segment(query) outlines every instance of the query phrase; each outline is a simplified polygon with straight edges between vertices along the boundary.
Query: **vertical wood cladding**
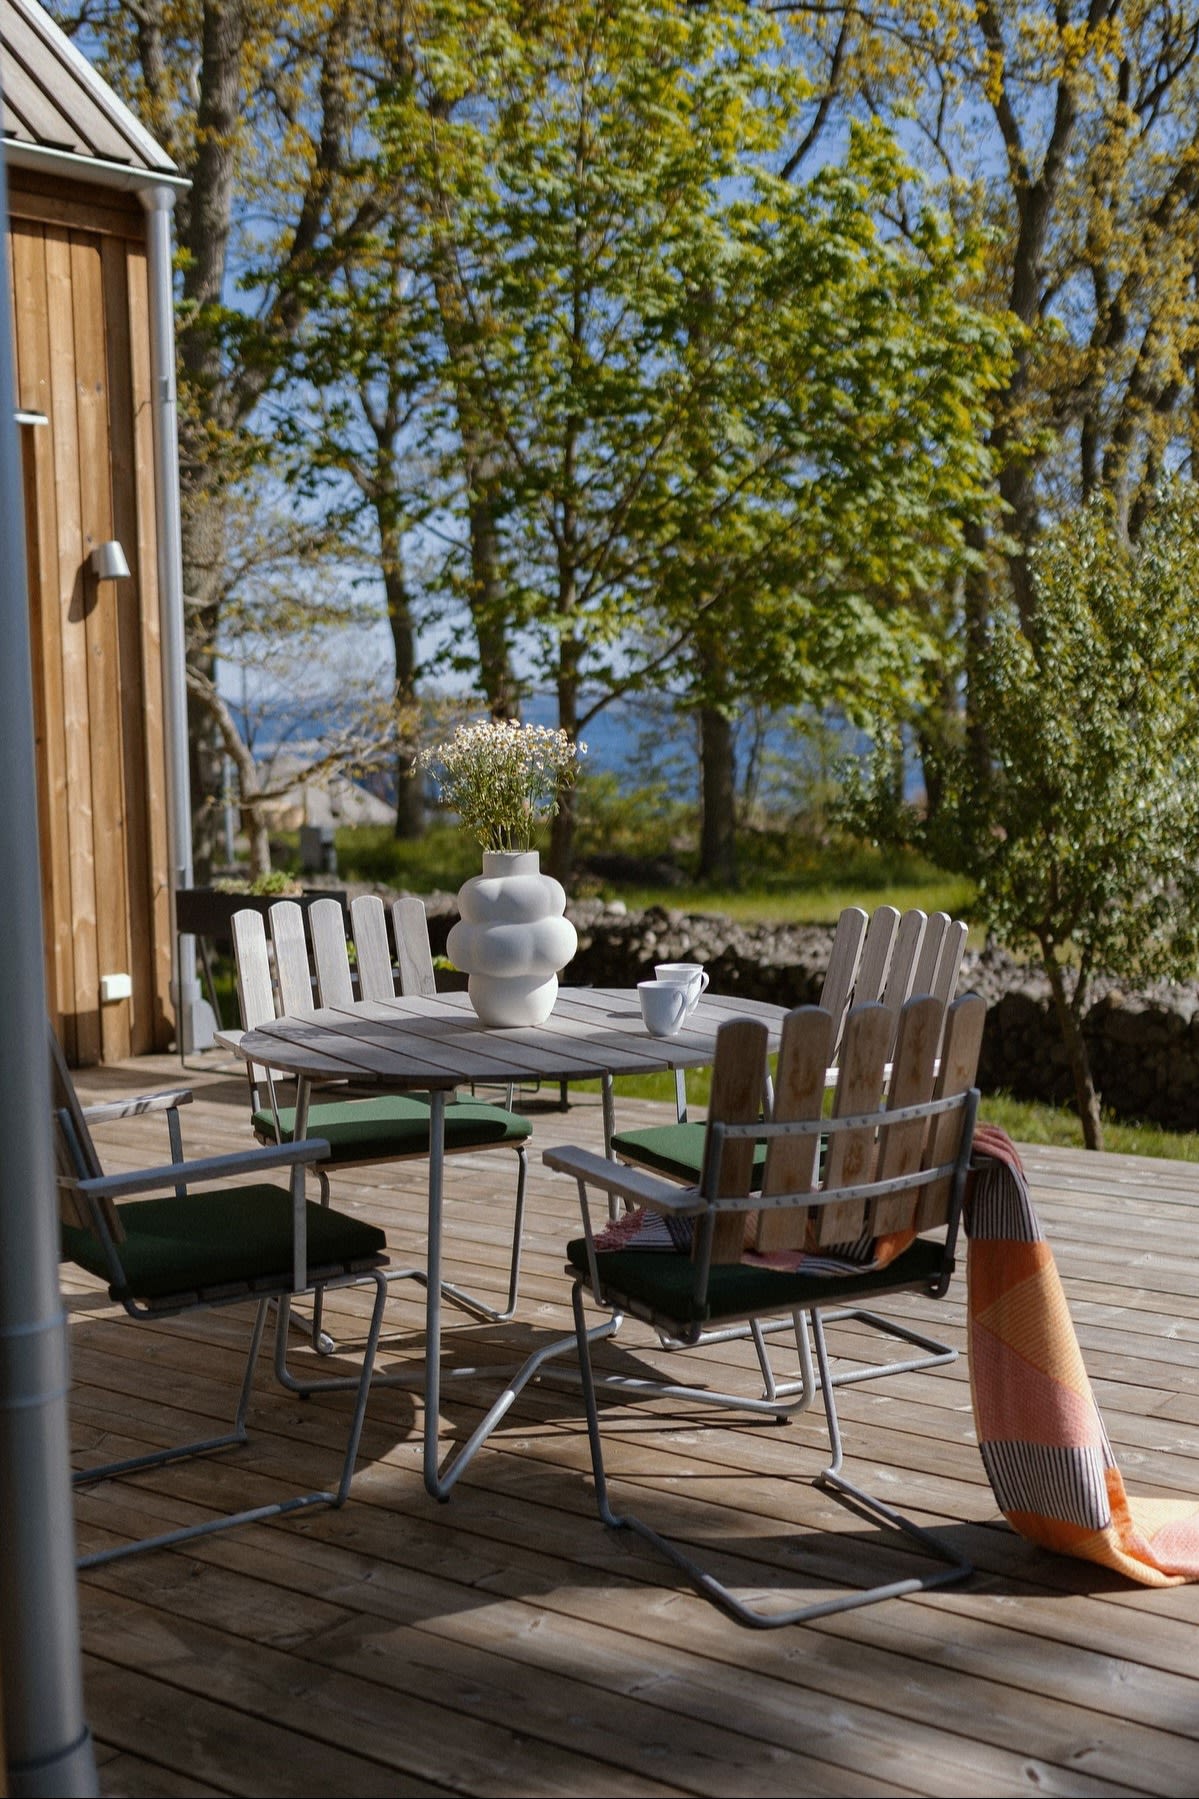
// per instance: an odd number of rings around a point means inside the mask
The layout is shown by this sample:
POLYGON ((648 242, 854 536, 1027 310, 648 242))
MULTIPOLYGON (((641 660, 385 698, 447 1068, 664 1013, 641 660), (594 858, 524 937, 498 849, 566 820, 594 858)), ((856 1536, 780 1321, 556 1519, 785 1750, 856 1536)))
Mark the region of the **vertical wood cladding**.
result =
POLYGON ((167 1047, 172 1034, 165 777, 159 633, 147 272, 142 213, 134 199, 10 172, 11 252, 19 407, 48 418, 48 426, 22 426, 39 785, 39 819, 49 1005, 74 1063, 106 1061, 167 1047), (87 564, 95 545, 120 540, 132 572, 129 580, 97 582, 87 564), (100 977, 118 972, 132 976, 132 998, 100 1004, 100 977))

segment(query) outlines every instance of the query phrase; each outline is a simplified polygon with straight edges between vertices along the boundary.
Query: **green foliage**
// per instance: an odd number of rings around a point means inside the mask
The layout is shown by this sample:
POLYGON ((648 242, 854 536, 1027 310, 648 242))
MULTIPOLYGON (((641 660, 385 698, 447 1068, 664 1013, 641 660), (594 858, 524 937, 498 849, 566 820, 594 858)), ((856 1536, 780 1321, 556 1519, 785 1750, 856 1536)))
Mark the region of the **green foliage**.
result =
MULTIPOLYGON (((929 646, 906 600, 944 582, 967 556, 964 527, 984 509, 990 469, 979 426, 1007 366, 1005 337, 959 297, 978 266, 978 248, 929 211, 914 207, 905 232, 883 229, 881 217, 909 173, 886 132, 856 126, 844 156, 806 185, 778 178, 778 149, 808 88, 782 60, 775 28, 762 11, 728 4, 683 9, 667 0, 528 8, 516 0, 457 0, 411 10, 411 70, 393 83, 376 120, 397 186, 414 201, 421 222, 412 251, 439 297, 445 366, 457 396, 456 436, 445 409, 432 411, 449 505, 459 517, 480 499, 470 454, 480 430, 491 449, 496 544, 508 625, 529 630, 538 676, 556 683, 565 725, 586 728, 579 700, 670 676, 703 694, 709 657, 685 652, 697 634, 717 637, 732 679, 718 682, 720 705, 749 690, 792 701, 817 679, 828 694, 905 686, 929 646), (465 381, 476 435, 461 432, 465 381)), ((437 584, 455 579, 450 559, 430 572, 437 584)))
POLYGON ((960 757, 952 829, 934 832, 942 858, 977 879, 979 912, 1000 938, 1017 949, 1034 945, 1050 961, 1072 946, 1082 978, 1102 967, 1134 981, 1193 975, 1199 944, 1199 637, 1193 628, 1199 596, 1199 531, 1196 489, 1182 481, 1164 489, 1135 547, 1120 539, 1109 506, 1095 502, 1043 541, 1034 558, 1035 601, 1027 636, 1011 618, 998 620, 976 679, 976 701, 991 760, 980 779, 960 757))
MULTIPOLYGON (((780 831, 771 841, 758 833, 746 841, 744 855, 754 871, 750 880, 736 891, 692 883, 668 887, 606 877, 595 885, 606 899, 623 899, 631 911, 654 905, 726 914, 744 923, 833 923, 845 905, 860 904, 869 909, 882 903, 971 917, 972 889, 967 881, 940 872, 920 856, 903 850, 883 851, 843 841, 821 847, 798 835, 780 831)), ((385 827, 341 828, 335 836, 341 878, 418 892, 453 891, 479 870, 479 850, 466 833, 453 826, 435 823, 420 841, 399 840, 385 827)), ((598 788, 602 796, 594 813, 585 797, 581 820, 582 844, 650 863, 661 858, 671 839, 662 830, 661 796, 645 789, 620 802, 604 777, 585 776, 579 787, 584 797, 598 788)), ((686 836, 686 816, 678 828, 686 836)))
POLYGON ((244 894, 261 897, 293 896, 302 892, 302 884, 290 869, 273 868, 250 879, 229 878, 217 879, 213 884, 214 891, 226 894, 244 894))
POLYGON ((613 853, 636 857, 662 856, 681 843, 688 843, 694 835, 694 810, 674 798, 667 783, 650 783, 629 790, 614 773, 587 770, 579 781, 577 793, 578 836, 577 849, 582 860, 592 853, 613 853))
POLYGON ((913 842, 977 882, 977 915, 1010 948, 1039 950, 1051 984, 1088 1144, 1101 1147, 1100 1108, 1080 1027, 1095 971, 1106 970, 1139 985, 1156 978, 1191 979, 1199 956, 1199 638, 1193 626, 1199 597, 1199 526, 1196 488, 1180 479, 1162 488, 1135 545, 1120 533, 1111 504, 1097 499, 1043 539, 1032 558, 1032 599, 1025 631, 1012 613, 998 615, 977 666, 972 695, 981 737, 945 757, 943 804, 927 819, 898 803, 885 754, 848 808, 860 824, 885 837, 913 842))
POLYGON ((468 834, 449 824, 435 822, 419 839, 398 839, 388 826, 366 826, 338 829, 334 836, 340 877, 417 893, 454 892, 468 879, 479 873, 479 850, 468 834))

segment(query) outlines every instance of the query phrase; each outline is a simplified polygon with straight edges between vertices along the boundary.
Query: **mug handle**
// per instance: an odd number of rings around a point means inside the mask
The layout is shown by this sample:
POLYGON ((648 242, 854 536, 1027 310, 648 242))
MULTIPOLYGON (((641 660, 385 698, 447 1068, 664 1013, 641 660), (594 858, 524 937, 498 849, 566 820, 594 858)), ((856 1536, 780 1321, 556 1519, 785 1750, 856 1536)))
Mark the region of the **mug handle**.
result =
POLYGON ((701 971, 701 979, 696 993, 687 1006, 687 1013, 692 1012, 698 1004, 701 997, 708 987, 710 982, 710 977, 706 969, 701 971))

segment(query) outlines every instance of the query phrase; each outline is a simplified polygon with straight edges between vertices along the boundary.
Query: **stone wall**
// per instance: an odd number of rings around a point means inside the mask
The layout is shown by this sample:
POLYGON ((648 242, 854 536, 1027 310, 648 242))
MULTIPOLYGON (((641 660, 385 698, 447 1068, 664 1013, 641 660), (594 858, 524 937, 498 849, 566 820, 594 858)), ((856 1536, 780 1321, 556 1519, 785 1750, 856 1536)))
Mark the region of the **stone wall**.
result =
MULTIPOLYGON (((817 1002, 832 940, 832 927, 741 926, 725 917, 658 908, 632 915, 619 904, 585 901, 569 907, 580 941, 566 978, 577 984, 626 986, 651 975, 656 961, 697 960, 708 968, 714 990, 789 1006, 817 1002)), ((1132 992, 1109 978, 1094 982, 1092 1001, 1083 1023, 1096 1083, 1104 1105, 1116 1116, 1145 1119, 1176 1129, 1199 1129, 1199 984, 1132 992)), ((989 1004, 979 1081, 985 1091, 1005 1090, 1021 1098, 1072 1104, 1072 1085, 1046 979, 998 949, 966 953, 958 991, 979 991, 989 1004)), ((446 935, 457 914, 452 895, 427 899, 434 953, 443 955, 446 935)))

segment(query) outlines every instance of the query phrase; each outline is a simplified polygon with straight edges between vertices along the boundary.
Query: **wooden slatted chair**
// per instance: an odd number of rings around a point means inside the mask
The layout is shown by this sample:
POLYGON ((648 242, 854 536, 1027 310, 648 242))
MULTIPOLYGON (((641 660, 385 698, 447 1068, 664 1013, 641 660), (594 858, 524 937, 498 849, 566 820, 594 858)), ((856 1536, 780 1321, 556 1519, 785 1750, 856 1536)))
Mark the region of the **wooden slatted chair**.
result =
MULTIPOLYGON (((902 914, 887 904, 868 915, 862 908, 846 907, 838 918, 819 1004, 834 1019, 826 1087, 835 1087, 845 1022, 851 1005, 880 1003, 891 1019, 888 1070, 901 1008, 911 995, 930 994, 946 1010, 956 991, 967 934, 966 923, 939 912, 928 917, 917 908, 902 914)), ((620 1159, 690 1185, 699 1179, 705 1151, 704 1122, 688 1120, 680 1098, 678 1122, 613 1133, 611 1148, 620 1159)), ((839 1386, 945 1364, 956 1360, 956 1350, 937 1339, 861 1307, 848 1307, 828 1316, 829 1324, 852 1321, 906 1345, 916 1353, 897 1359, 861 1363, 837 1370, 832 1377, 839 1386)), ((806 1393, 809 1369, 804 1347, 800 1346, 800 1380, 778 1381, 772 1369, 763 1338, 792 1326, 785 1319, 752 1326, 766 1398, 777 1415, 787 1415, 789 1397, 806 1393)), ((767 1146, 763 1141, 755 1151, 754 1179, 763 1175, 767 1146)))
POLYGON ((742 1624, 772 1629, 962 1579, 972 1570, 948 1545, 848 1479, 822 1323, 824 1311, 909 1290, 940 1298, 952 1275, 977 1099, 974 1081, 986 1005, 970 995, 948 1009, 928 996, 910 999, 901 1010, 889 1086, 886 1075, 894 1021, 878 1001, 850 1010, 831 1117, 823 1117, 824 1073, 837 1022, 820 1008, 799 1008, 785 1021, 771 1121, 757 1118, 757 1094, 765 1071, 767 1033, 758 1021, 733 1020, 719 1030, 703 1170, 689 1189, 569 1145, 544 1151, 545 1164, 577 1180, 585 1234, 568 1246, 568 1259, 598 1510, 608 1527, 632 1530, 670 1559, 705 1596, 742 1624), (709 1331, 784 1312, 808 1317, 815 1346, 833 1459, 816 1481, 875 1521, 903 1533, 946 1564, 918 1574, 772 1612, 748 1604, 647 1523, 611 1508, 584 1311, 587 1292, 603 1308, 642 1319, 681 1343, 700 1344, 709 1331), (598 1251, 588 1192, 617 1196, 691 1231, 691 1253, 632 1246, 598 1251), (882 1238, 913 1234, 886 1265, 879 1266, 882 1238), (760 1191, 752 1186, 755 1146, 767 1146, 760 1191), (790 1267, 751 1259, 767 1255, 791 1257, 790 1267))
MULTIPOLYGON (((311 923, 317 990, 314 994, 303 910, 292 902, 280 902, 270 908, 270 926, 278 988, 276 996, 262 917, 249 909, 234 914, 232 926, 242 1029, 248 1030, 282 1016, 314 1011, 314 1001, 336 1006, 354 999, 341 907, 335 900, 318 900, 307 910, 311 923)), ((429 1156, 430 1108, 427 1094, 345 1096, 315 1103, 309 1107, 308 1129, 329 1142, 327 1170, 429 1156)), ((442 1282, 443 1296, 483 1320, 502 1323, 512 1317, 517 1303, 527 1172, 528 1121, 516 1113, 478 1101, 448 1103, 445 1114, 446 1154, 460 1154, 495 1146, 513 1148, 517 1157, 517 1177, 508 1288, 504 1304, 498 1308, 453 1283, 442 1282)), ((260 1143, 290 1142, 296 1108, 280 1102, 280 1078, 270 1069, 249 1065, 252 1128, 260 1143)), ((393 1270, 390 1278, 426 1279, 422 1267, 393 1270)), ((323 1202, 328 1200, 328 1174, 324 1166, 316 1168, 323 1202)))
POLYGON ((64 1257, 109 1283, 109 1293, 133 1319, 158 1320, 216 1306, 254 1301, 257 1310, 231 1432, 77 1472, 75 1484, 89 1483, 240 1445, 247 1440, 246 1413, 270 1303, 277 1300, 276 1366, 285 1356, 288 1308, 294 1296, 321 1288, 373 1282, 376 1292, 359 1375, 337 1382, 356 1391, 338 1484, 87 1555, 78 1564, 87 1567, 319 1505, 341 1506, 347 1497, 356 1460, 386 1295, 384 1233, 373 1225, 304 1199, 304 1171, 327 1152, 320 1138, 187 1162, 173 1148, 168 1164, 105 1177, 89 1128, 89 1119, 131 1116, 182 1103, 191 1095, 150 1096, 83 1110, 57 1040, 51 1040, 52 1070, 64 1257), (290 1171, 290 1185, 279 1185, 261 1178, 279 1170, 290 1171))

